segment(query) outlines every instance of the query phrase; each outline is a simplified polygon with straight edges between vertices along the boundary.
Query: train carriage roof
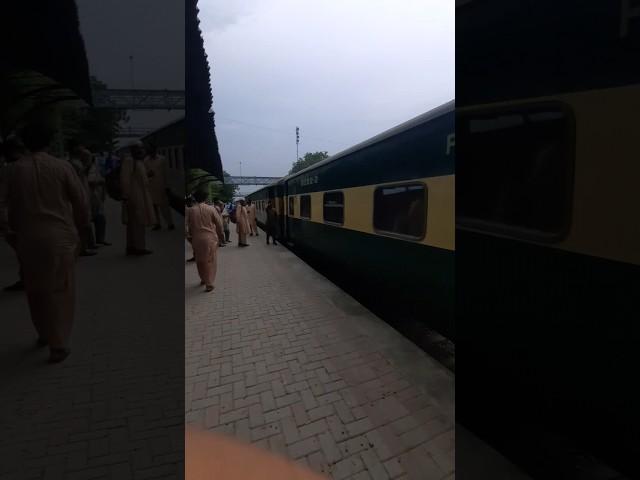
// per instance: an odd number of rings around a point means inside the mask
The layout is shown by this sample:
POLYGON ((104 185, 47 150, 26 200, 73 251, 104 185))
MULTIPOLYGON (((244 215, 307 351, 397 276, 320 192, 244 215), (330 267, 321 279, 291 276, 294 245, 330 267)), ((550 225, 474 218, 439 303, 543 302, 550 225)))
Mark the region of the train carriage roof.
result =
POLYGON ((287 181, 322 166, 335 161, 350 154, 385 140, 417 126, 455 110, 455 99, 444 104, 414 118, 381 133, 369 139, 336 154, 326 159, 288 176, 284 177, 280 181, 286 180, 287 181))
POLYGON ((352 153, 360 150, 377 143, 381 142, 398 134, 455 110, 455 100, 450 101, 416 117, 392 128, 356 145, 342 151, 326 159, 297 172, 283 177, 277 181, 269 185, 252 192, 248 197, 270 187, 275 186, 305 173, 319 167, 335 161, 352 153))

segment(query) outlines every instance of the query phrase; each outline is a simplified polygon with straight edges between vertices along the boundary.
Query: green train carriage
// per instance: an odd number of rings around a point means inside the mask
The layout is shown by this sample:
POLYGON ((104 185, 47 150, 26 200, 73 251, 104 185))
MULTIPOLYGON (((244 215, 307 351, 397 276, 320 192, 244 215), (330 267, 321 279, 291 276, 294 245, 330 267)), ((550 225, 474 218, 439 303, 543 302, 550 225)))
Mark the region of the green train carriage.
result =
POLYGON ((454 234, 454 105, 452 101, 315 165, 283 179, 248 196, 257 205, 258 221, 264 224, 266 217, 265 208, 268 201, 273 201, 278 214, 281 239, 305 256, 322 262, 323 267, 334 271, 365 288, 372 297, 389 298, 394 306, 394 317, 422 321, 449 338, 454 338, 453 314, 454 234))

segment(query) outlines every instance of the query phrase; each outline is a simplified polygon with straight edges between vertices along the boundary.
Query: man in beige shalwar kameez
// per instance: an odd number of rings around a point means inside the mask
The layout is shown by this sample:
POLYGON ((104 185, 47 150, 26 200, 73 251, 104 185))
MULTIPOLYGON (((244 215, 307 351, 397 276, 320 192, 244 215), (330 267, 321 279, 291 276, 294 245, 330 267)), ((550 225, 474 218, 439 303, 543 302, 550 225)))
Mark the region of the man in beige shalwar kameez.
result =
POLYGON ((254 236, 259 236, 258 231, 256 215, 256 206, 254 202, 250 200, 247 208, 249 224, 250 224, 250 236, 256 235, 254 236))
POLYGON ((199 276, 201 280, 201 284, 205 285, 205 291, 209 292, 213 290, 217 268, 217 250, 219 245, 219 241, 223 238, 223 227, 221 218, 215 207, 205 204, 207 194, 199 191, 194 194, 196 202, 196 204, 186 210, 186 226, 194 251, 199 276))
POLYGON ((247 210, 245 206, 246 204, 244 200, 239 200, 236 204, 236 229, 238 236, 238 245, 241 247, 245 247, 249 246, 247 243, 247 234, 249 233, 250 229, 247 210))
POLYGON ((152 253, 150 250, 146 249, 145 232, 146 227, 154 225, 156 221, 152 200, 149 188, 147 171, 144 164, 145 152, 141 142, 136 142, 130 148, 131 155, 125 158, 122 163, 120 177, 123 200, 123 222, 127 227, 127 255, 144 255, 152 253))
POLYGON ((175 229, 168 197, 167 189, 168 187, 167 181, 169 173, 168 164, 165 157, 157 153, 157 149, 154 145, 150 145, 146 148, 148 154, 144 160, 145 166, 149 175, 149 186, 154 206, 154 210, 156 218, 156 223, 153 230, 161 230, 160 217, 162 216, 167 224, 169 230, 175 229))
MULTIPOLYGON (((92 160, 92 155, 90 151, 80 143, 73 141, 70 146, 70 156, 69 160, 77 174, 83 187, 84 191, 88 210, 90 210, 91 196, 91 190, 88 179, 88 173, 92 160)), ((95 241, 95 237, 92 226, 89 224, 80 232, 81 246, 80 256, 91 256, 95 255, 97 246, 95 241)))
POLYGON ((16 244, 32 319, 39 336, 38 345, 50 347, 50 362, 62 362, 69 354, 69 341, 75 313, 75 262, 80 241, 78 232, 89 225, 89 214, 84 190, 76 173, 68 162, 54 157, 45 152, 53 137, 53 130, 45 125, 36 123, 26 127, 22 133, 23 140, 29 152, 12 165, 8 186, 8 206, 9 224, 16 237, 16 244))

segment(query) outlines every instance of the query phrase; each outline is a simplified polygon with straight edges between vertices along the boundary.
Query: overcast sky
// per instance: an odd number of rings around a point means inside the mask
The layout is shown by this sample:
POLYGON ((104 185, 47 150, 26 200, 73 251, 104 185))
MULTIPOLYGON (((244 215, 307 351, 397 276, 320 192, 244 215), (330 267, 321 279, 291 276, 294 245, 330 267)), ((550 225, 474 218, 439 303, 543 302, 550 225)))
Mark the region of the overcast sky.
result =
MULTIPOLYGON (((172 0, 76 0, 82 33, 89 63, 90 73, 105 83, 111 88, 132 88, 129 55, 134 57, 133 87, 140 89, 184 89, 185 84, 184 77, 185 64, 184 45, 184 2, 172 0)), ((159 127, 176 118, 184 115, 184 111, 169 112, 160 110, 130 112, 131 119, 130 125, 134 127, 159 127)))
POLYGON ((312 1, 286 0, 199 0, 201 27, 211 66, 217 135, 225 170, 237 175, 242 161, 242 175, 280 176, 287 173, 296 157, 295 126, 301 128, 300 156, 309 151, 325 150, 334 154, 454 98, 454 54, 455 4, 450 0, 337 0, 312 1))

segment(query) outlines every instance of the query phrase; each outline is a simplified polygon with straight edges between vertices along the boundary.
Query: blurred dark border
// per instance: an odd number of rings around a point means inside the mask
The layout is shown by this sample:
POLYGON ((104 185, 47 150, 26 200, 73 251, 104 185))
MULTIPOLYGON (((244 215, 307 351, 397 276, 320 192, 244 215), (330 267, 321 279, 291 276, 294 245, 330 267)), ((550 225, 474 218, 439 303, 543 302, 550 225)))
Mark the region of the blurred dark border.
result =
MULTIPOLYGON (((631 205, 639 205, 638 189, 627 179, 637 177, 637 142, 628 140, 637 132, 637 108, 640 104, 640 2, 632 0, 579 2, 479 0, 456 1, 456 179, 457 231, 456 236, 457 420, 531 475, 541 479, 615 479, 640 477, 637 459, 640 454, 640 396, 636 370, 640 362, 640 329, 637 322, 640 293, 640 267, 637 253, 638 219, 628 215, 631 205), (536 128, 525 111, 539 102, 560 102, 570 109, 568 116, 548 111, 546 124, 536 128), (477 119, 493 123, 492 130, 482 136, 470 125, 477 119), (535 174, 526 165, 546 165, 547 170, 535 174), (499 126, 499 121, 514 121, 513 127, 499 126), (595 224, 597 218, 606 218, 606 227, 595 224), (600 206, 591 199, 603 196, 600 206)), ((466 459, 457 455, 457 463, 462 466, 466 459)))

